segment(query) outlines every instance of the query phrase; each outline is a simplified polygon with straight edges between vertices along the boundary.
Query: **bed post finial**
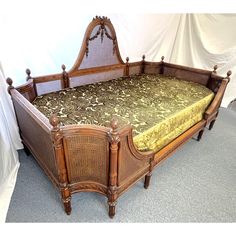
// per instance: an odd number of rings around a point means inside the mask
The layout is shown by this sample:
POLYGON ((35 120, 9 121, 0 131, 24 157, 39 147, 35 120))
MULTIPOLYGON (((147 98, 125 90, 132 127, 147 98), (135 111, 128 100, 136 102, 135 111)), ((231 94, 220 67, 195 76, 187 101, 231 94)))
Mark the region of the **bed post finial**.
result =
POLYGON ((27 81, 31 79, 32 79, 31 74, 31 73, 30 69, 27 68, 25 72, 26 72, 27 75, 26 80, 27 81))
POLYGON ((160 70, 160 74, 164 74, 164 56, 162 56, 161 59, 161 65, 160 70))
POLYGON ((216 69, 217 71, 218 67, 216 64, 213 69, 214 69, 213 72, 214 73, 216 74, 217 73, 216 69))
POLYGON ((142 56, 141 68, 140 72, 142 75, 145 71, 145 55, 142 56))
POLYGON ((227 73, 227 75, 226 80, 227 78, 229 83, 230 81, 230 77, 232 73, 232 71, 230 69, 227 73))
POLYGON ((14 87, 12 84, 13 84, 13 80, 12 79, 8 77, 6 80, 6 82, 8 85, 8 89, 7 90, 9 94, 11 94, 10 91, 10 90, 15 88, 14 87))
POLYGON ((129 57, 126 57, 126 63, 125 72, 125 76, 129 76, 129 57))
POLYGON ((56 114, 52 114, 49 119, 50 124, 54 127, 53 128, 54 131, 59 130, 59 119, 56 114))
POLYGON ((70 87, 69 86, 69 77, 67 72, 66 71, 66 67, 63 63, 61 67, 63 71, 62 74, 62 78, 61 85, 63 89, 70 87))
POLYGON ((118 129, 118 120, 114 117, 111 121, 110 126, 111 124, 111 130, 108 134, 110 145, 110 164, 109 177, 108 196, 109 216, 111 218, 113 218, 115 214, 115 206, 116 208, 118 194, 117 193, 117 169, 118 163, 117 165, 118 159, 118 145, 120 141, 120 139, 118 129))

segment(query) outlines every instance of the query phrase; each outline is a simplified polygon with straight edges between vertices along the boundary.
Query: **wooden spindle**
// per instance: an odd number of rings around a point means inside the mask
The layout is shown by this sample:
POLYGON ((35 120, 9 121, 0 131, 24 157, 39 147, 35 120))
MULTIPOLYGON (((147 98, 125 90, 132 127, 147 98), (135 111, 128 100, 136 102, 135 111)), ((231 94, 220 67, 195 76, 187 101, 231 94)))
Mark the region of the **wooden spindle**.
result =
POLYGON ((59 185, 61 194, 61 198, 63 203, 65 212, 69 215, 71 214, 71 193, 68 187, 68 180, 64 154, 63 145, 63 136, 62 132, 60 128, 60 121, 58 117, 54 114, 52 114, 49 119, 50 124, 52 125, 52 129, 51 132, 53 144, 55 155, 56 162, 58 169, 59 185))
POLYGON ((125 76, 129 76, 129 57, 126 57, 126 63, 125 72, 125 76))
POLYGON ((161 59, 161 63, 160 74, 164 74, 164 56, 162 56, 161 59))
POLYGON ((66 71, 66 67, 63 63, 61 67, 63 71, 62 74, 62 87, 63 89, 68 88, 69 88, 69 77, 67 72, 66 71))
POLYGON ((10 90, 15 88, 14 87, 12 84, 13 84, 13 80, 12 79, 8 77, 6 80, 6 81, 8 85, 8 86, 7 90, 9 94, 11 94, 10 91, 10 90))
POLYGON ((142 58, 141 68, 140 72, 142 75, 145 71, 145 55, 143 55, 142 58))
POLYGON ((27 75, 26 80, 27 81, 31 79, 32 79, 31 74, 31 73, 30 69, 27 68, 25 72, 26 72, 27 75))
POLYGON ((118 120, 113 118, 111 121, 111 130, 108 134, 110 145, 110 162, 109 181, 108 195, 109 215, 112 219, 113 218, 115 214, 115 208, 117 203, 116 200, 118 196, 117 191, 117 172, 118 152, 118 145, 120 141, 120 139, 118 131, 118 120))

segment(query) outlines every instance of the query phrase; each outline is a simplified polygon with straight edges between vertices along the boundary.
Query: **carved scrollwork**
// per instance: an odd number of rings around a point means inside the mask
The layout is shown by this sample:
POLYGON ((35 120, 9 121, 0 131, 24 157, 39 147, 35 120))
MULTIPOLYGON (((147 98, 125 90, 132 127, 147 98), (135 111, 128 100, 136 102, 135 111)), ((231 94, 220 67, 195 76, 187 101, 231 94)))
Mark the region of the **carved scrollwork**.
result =
POLYGON ((107 38, 113 41, 113 54, 115 53, 117 41, 116 42, 116 37, 112 37, 107 30, 106 26, 105 25, 105 21, 111 22, 110 21, 110 19, 106 17, 102 16, 103 17, 97 16, 92 20, 98 20, 100 21, 100 25, 96 33, 92 36, 86 39, 86 47, 85 54, 86 52, 86 57, 88 57, 89 49, 89 41, 93 41, 95 39, 100 35, 101 39, 101 43, 103 43, 104 36, 105 34, 107 38))

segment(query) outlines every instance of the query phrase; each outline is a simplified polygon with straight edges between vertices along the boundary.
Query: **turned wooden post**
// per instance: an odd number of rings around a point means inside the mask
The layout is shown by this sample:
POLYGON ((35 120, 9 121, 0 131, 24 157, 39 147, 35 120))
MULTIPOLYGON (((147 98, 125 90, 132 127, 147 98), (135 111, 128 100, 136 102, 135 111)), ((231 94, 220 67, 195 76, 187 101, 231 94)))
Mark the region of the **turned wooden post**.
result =
POLYGON ((164 56, 162 56, 161 59, 161 63, 160 74, 164 74, 164 56))
POLYGON ((27 83, 29 80, 32 80, 34 91, 36 98, 38 96, 37 93, 36 85, 34 79, 32 78, 30 69, 27 68, 25 72, 26 72, 27 76, 26 79, 27 83))
POLYGON ((52 114, 49 119, 50 123, 53 127, 51 131, 52 139, 55 152, 56 164, 57 162, 58 170, 59 184, 61 195, 62 200, 64 207, 65 212, 69 215, 70 215, 71 211, 71 193, 68 187, 68 182, 67 171, 64 156, 64 152, 62 140, 63 137, 62 132, 60 129, 58 117, 54 114, 52 114))
POLYGON ((116 200, 118 196, 117 193, 117 172, 118 152, 118 145, 120 141, 120 139, 118 131, 118 122, 117 120, 113 118, 111 122, 111 130, 108 135, 109 136, 110 148, 110 161, 109 180, 108 195, 109 215, 110 218, 113 218, 115 214, 115 208, 117 203, 116 200))
POLYGON ((31 73, 30 69, 27 68, 25 72, 26 72, 27 75, 26 80, 27 81, 31 79, 32 79, 31 74, 31 73))
POLYGON ((143 55, 142 58, 141 68, 140 72, 141 74, 145 73, 145 55, 143 55))
POLYGON ((126 63, 125 72, 125 76, 129 76, 129 57, 126 57, 126 63))
POLYGON ((6 80, 6 81, 8 85, 8 86, 7 90, 10 95, 11 95, 11 94, 10 90, 15 88, 14 87, 12 84, 13 84, 13 80, 12 79, 8 77, 6 80))
POLYGON ((218 66, 216 64, 213 68, 212 74, 213 73, 217 74, 217 72, 218 66))
POLYGON ((62 74, 62 87, 63 89, 68 88, 69 88, 69 77, 67 72, 66 71, 66 67, 63 63, 61 67, 63 71, 62 74))

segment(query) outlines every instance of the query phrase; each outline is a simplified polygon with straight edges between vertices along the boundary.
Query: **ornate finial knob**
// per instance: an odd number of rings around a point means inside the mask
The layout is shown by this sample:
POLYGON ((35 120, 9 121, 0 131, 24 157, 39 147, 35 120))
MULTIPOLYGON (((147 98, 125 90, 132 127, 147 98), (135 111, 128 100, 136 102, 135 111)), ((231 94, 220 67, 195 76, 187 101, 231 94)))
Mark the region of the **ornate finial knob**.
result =
POLYGON ((145 59, 145 55, 143 55, 142 58, 143 62, 145 59))
POLYGON ((6 80, 7 84, 11 87, 13 83, 13 80, 12 79, 8 77, 6 80))
POLYGON ((217 64, 216 66, 215 64, 213 72, 216 73, 216 71, 218 68, 217 64))
POLYGON ((61 67, 64 72, 66 68, 66 67, 63 63, 61 67))
POLYGON ((112 131, 116 131, 118 127, 118 120, 116 118, 112 118, 111 123, 110 122, 111 128, 114 130, 112 131))
POLYGON ((26 72, 27 76, 26 81, 27 81, 33 77, 31 77, 31 73, 30 69, 27 68, 25 72, 26 72))
POLYGON ((14 88, 13 84, 12 86, 13 82, 12 79, 8 77, 6 80, 7 84, 9 85, 7 90, 8 90, 9 95, 10 94, 10 90, 14 88))
POLYGON ((231 77, 230 76, 232 73, 233 72, 229 70, 227 73, 227 77, 231 77))
POLYGON ((161 59, 162 63, 164 60, 164 56, 162 56, 161 59))
POLYGON ((54 129, 58 127, 59 123, 59 118, 55 115, 57 114, 52 114, 49 119, 50 124, 52 125, 54 129))
POLYGON ((31 73, 30 69, 27 68, 26 71, 26 73, 29 77, 31 73))
POLYGON ((126 63, 130 62, 129 61, 129 57, 126 57, 126 63))

